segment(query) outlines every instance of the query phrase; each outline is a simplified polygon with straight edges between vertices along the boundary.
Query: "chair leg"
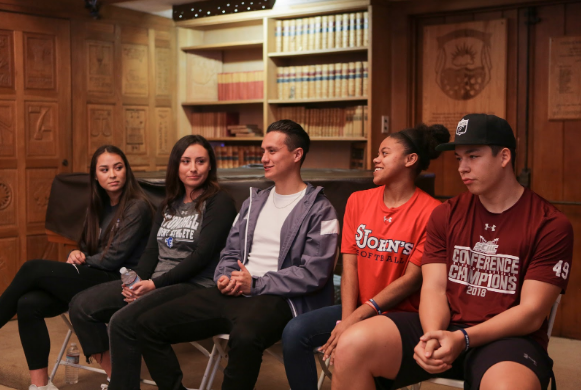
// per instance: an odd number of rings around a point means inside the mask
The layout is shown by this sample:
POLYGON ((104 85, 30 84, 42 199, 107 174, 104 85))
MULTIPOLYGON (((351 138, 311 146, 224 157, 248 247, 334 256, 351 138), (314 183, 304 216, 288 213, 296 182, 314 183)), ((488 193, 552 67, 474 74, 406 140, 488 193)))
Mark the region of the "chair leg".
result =
MULTIPOLYGON (((49 379, 52 383, 56 374, 58 368, 61 363, 61 360, 64 354, 69 341, 73 333, 71 329, 69 329, 66 336, 63 344, 59 353, 55 364, 50 375, 49 379)), ((65 321, 68 322, 68 320, 65 321)))

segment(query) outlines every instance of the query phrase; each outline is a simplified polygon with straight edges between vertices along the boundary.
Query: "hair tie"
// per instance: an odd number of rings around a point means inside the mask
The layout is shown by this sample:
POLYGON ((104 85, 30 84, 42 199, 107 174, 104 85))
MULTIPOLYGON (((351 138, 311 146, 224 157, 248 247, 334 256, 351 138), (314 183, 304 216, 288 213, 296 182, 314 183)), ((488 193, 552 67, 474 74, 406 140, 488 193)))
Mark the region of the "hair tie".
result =
POLYGON ((412 146, 412 152, 414 152, 418 155, 420 162, 429 162, 429 158, 416 143, 411 136, 406 133, 406 130, 404 130, 399 132, 405 139, 409 141, 409 142, 412 146))

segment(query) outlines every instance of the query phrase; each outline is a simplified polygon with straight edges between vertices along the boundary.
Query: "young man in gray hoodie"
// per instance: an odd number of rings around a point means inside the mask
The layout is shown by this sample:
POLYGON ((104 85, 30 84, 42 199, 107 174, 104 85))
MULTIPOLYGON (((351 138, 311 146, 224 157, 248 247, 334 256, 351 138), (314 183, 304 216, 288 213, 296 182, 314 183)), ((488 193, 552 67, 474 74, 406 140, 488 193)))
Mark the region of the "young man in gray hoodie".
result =
POLYGON ((263 154, 262 161, 267 179, 274 181, 274 186, 263 190, 250 188, 250 196, 244 203, 231 229, 214 276, 217 287, 194 291, 138 318, 139 339, 143 356, 153 378, 161 390, 185 389, 179 364, 170 344, 199 340, 223 333, 230 333, 228 365, 225 370, 222 389, 252 390, 258 377, 263 351, 278 341, 287 322, 295 316, 333 303, 332 273, 338 240, 339 226, 335 209, 324 195, 321 187, 316 188, 302 181, 300 169, 309 149, 310 139, 301 126, 289 120, 281 120, 270 125, 262 143, 263 154))

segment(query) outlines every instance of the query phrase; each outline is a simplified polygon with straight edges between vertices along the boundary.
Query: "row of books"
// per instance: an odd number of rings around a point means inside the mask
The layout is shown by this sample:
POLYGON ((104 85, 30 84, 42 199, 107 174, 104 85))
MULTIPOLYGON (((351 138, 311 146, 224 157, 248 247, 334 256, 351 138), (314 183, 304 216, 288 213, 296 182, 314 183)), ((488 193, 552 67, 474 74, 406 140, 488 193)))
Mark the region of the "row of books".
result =
POLYGON ((261 164, 262 152, 260 146, 215 146, 214 150, 216 157, 218 168, 221 169, 236 168, 244 165, 253 164, 261 164))
POLYGON ((264 71, 250 71, 248 72, 218 73, 217 77, 218 87, 218 100, 236 100, 259 99, 263 99, 264 71))
POLYGON ((368 88, 368 61, 359 61, 357 62, 299 66, 278 67, 277 72, 277 80, 278 98, 284 100, 316 98, 347 97, 356 97, 367 96, 368 88))
POLYGON ((192 134, 199 134, 206 138, 226 137, 231 135, 227 128, 231 126, 239 124, 239 113, 235 112, 193 112, 191 116, 192 134))
POLYGON ((369 16, 368 12, 358 12, 356 13, 348 13, 287 20, 277 20, 275 26, 275 32, 276 52, 287 52, 317 50, 338 48, 361 47, 367 47, 369 39, 369 16))
POLYGON ((320 109, 300 107, 282 107, 278 108, 277 113, 278 118, 283 119, 290 119, 300 124, 311 137, 365 137, 368 119, 367 110, 367 106, 359 105, 359 106, 340 108, 322 108, 320 109))

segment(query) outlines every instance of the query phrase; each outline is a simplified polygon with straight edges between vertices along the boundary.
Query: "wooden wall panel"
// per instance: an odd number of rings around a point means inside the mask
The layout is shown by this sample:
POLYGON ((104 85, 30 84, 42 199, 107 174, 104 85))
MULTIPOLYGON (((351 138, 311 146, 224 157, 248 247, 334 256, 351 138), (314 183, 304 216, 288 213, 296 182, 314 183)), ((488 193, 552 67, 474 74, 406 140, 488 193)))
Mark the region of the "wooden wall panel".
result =
POLYGON ((19 259, 19 245, 18 238, 8 238, 0 239, 0 291, 4 291, 8 286, 12 280, 19 266, 17 263, 20 261, 14 259, 19 259))
POLYGON ((16 148, 15 143, 16 125, 15 102, 10 100, 0 100, 0 157, 15 157, 16 148))
POLYGON ((91 154, 100 146, 107 143, 113 144, 124 150, 133 168, 145 171, 155 170, 157 166, 166 164, 169 152, 176 140, 175 129, 175 87, 174 72, 176 52, 175 31, 172 27, 151 26, 147 23, 111 18, 104 22, 85 23, 73 20, 73 64, 79 66, 80 72, 73 74, 73 86, 76 98, 73 102, 73 121, 79 130, 74 135, 75 144, 87 146, 74 151, 74 171, 88 171, 91 154))
POLYGON ((26 173, 26 211, 27 209, 26 220, 28 224, 44 223, 52 182, 57 173, 56 169, 28 169, 26 173))
POLYGON ((53 35, 33 33, 23 33, 24 45, 24 87, 27 89, 55 90, 57 82, 55 37, 53 35))
POLYGON ((10 234, 11 231, 15 231, 17 228, 17 210, 17 192, 18 187, 17 170, 13 169, 2 169, 0 172, 0 237, 2 232, 10 234))
POLYGON ((38 259, 59 260, 63 260, 58 258, 58 247, 56 243, 52 243, 47 240, 47 236, 44 234, 40 235, 32 235, 27 237, 27 260, 38 259))
POLYGON ((0 30, 0 56, 3 60, 0 64, 0 89, 14 89, 14 62, 13 39, 13 32, 9 30, 0 30))

